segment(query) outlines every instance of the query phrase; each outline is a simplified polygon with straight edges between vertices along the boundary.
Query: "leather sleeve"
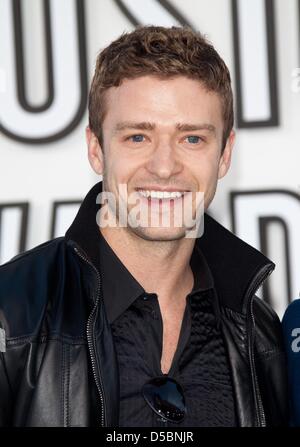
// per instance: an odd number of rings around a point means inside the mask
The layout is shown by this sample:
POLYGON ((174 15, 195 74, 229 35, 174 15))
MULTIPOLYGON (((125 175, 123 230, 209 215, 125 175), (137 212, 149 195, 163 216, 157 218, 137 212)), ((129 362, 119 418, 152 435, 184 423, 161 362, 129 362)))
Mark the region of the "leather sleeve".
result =
POLYGON ((2 351, 0 354, 0 414, 0 427, 9 426, 11 425, 12 403, 13 402, 12 395, 12 390, 9 381, 8 373, 5 360, 4 354, 2 351))
POLYGON ((14 331, 20 321, 24 322, 27 318, 24 318, 22 302, 25 303, 23 291, 25 286, 18 280, 20 275, 18 268, 19 264, 15 262, 11 261, 0 266, 0 427, 7 426, 14 426, 16 421, 15 416, 16 403, 19 392, 20 380, 22 376, 26 359, 26 343, 22 341, 20 334, 15 334, 14 331))
POLYGON ((7 289, 5 280, 2 273, 3 269, 3 265, 0 270, 0 427, 6 426, 10 426, 12 423, 13 394, 11 380, 9 376, 8 366, 7 362, 9 354, 8 355, 7 336, 7 330, 9 327, 7 320, 7 313, 5 307, 8 299, 5 293, 7 289))
POLYGON ((287 370, 286 353, 285 353, 281 323, 276 313, 267 303, 255 296, 253 303, 253 310, 255 322, 255 338, 254 342, 255 362, 256 370, 266 418, 267 426, 287 426, 289 418, 288 389, 287 370))
POLYGON ((11 345, 6 340, 4 345, 3 335, 4 337, 3 326, 3 312, 0 311, 0 326, 2 339, 0 357, 0 427, 11 426, 15 426, 15 407, 17 399, 19 387, 20 379, 22 375, 26 359, 26 345, 22 344, 11 345))

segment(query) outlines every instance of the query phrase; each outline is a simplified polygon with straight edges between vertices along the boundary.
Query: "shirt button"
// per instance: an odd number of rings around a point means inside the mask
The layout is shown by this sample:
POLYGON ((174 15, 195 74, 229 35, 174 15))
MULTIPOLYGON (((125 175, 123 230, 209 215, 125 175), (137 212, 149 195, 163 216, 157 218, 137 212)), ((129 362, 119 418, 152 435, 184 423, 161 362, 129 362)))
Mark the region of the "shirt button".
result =
POLYGON ((143 299, 144 301, 148 300, 148 296, 147 295, 143 295, 143 299))

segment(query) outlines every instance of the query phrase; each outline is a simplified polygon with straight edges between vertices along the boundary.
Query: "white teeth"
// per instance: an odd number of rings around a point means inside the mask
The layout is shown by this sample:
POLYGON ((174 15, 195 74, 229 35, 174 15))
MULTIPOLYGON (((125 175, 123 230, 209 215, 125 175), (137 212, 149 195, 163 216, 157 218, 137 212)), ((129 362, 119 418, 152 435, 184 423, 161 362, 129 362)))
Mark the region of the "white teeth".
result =
POLYGON ((140 191, 138 191, 142 196, 147 197, 149 197, 147 195, 147 191, 138 190, 140 191))
POLYGON ((184 192, 174 191, 176 192, 160 191, 156 191, 142 190, 137 191, 143 196, 147 198, 152 197, 150 198, 162 199, 179 198, 184 195, 184 192))

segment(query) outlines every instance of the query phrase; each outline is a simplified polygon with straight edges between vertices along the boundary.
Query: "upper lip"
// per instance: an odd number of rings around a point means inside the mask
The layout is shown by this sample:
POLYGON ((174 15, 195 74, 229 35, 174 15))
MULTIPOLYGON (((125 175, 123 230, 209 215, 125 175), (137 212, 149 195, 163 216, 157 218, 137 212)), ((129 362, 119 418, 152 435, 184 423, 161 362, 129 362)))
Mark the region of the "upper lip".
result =
POLYGON ((170 192, 189 192, 190 190, 183 189, 177 188, 164 188, 153 186, 148 186, 144 187, 140 187, 136 188, 137 190, 152 191, 170 192))

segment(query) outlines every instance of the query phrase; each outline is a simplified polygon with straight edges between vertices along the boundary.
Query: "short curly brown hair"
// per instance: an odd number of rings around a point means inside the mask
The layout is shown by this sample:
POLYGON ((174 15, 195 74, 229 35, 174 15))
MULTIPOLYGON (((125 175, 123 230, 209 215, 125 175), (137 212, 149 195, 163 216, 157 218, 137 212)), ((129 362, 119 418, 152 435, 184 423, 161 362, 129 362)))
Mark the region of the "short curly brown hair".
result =
POLYGON ((99 53, 89 95, 89 127, 103 144, 102 125, 105 115, 105 93, 108 88, 119 86, 123 80, 135 78, 146 75, 151 75, 161 78, 171 78, 181 75, 201 81, 207 90, 218 93, 221 100, 224 124, 222 145, 224 149, 234 122, 233 99, 230 74, 226 65, 215 49, 201 33, 194 31, 187 27, 173 27, 169 28, 158 26, 142 26, 129 33, 124 33, 99 53))

